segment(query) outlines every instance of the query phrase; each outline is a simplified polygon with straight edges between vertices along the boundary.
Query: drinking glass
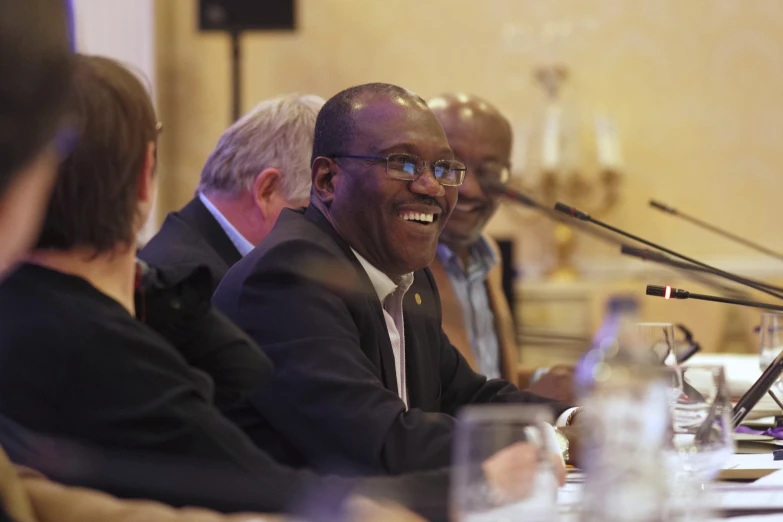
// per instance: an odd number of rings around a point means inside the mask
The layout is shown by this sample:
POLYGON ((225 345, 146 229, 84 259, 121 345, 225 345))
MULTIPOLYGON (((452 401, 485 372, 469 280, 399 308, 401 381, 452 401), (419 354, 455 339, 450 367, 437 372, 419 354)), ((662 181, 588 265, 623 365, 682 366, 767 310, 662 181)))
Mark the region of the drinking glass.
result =
POLYGON ((453 521, 462 522, 495 522, 509 520, 524 522, 543 522, 557 519, 557 480, 553 471, 553 452, 557 451, 552 444, 552 413, 547 409, 537 405, 496 405, 468 406, 460 412, 455 436, 452 475, 451 508, 453 521))
MULTIPOLYGON (((759 348, 760 352, 759 365, 762 372, 766 369, 783 350, 783 313, 775 312, 762 313, 761 320, 761 324, 759 330, 759 348)), ((775 390, 779 395, 783 393, 783 378, 775 382, 775 390)))
POLYGON ((734 450, 732 418, 732 408, 725 378, 724 367, 719 365, 689 365, 675 369, 671 368, 666 371, 680 374, 677 379, 682 383, 682 393, 671 405, 672 436, 668 451, 669 462, 676 477, 698 484, 705 484, 713 479, 734 450))
POLYGON ((638 341, 644 345, 652 351, 658 361, 668 366, 673 367, 677 367, 677 346, 674 335, 674 326, 672 323, 660 322, 644 322, 637 324, 638 341))
POLYGON ((682 384, 678 361, 678 344, 675 340, 674 333, 674 327, 673 323, 657 322, 637 323, 637 342, 650 351, 658 362, 673 370, 669 372, 664 372, 667 378, 669 404, 672 408, 682 392, 682 384))

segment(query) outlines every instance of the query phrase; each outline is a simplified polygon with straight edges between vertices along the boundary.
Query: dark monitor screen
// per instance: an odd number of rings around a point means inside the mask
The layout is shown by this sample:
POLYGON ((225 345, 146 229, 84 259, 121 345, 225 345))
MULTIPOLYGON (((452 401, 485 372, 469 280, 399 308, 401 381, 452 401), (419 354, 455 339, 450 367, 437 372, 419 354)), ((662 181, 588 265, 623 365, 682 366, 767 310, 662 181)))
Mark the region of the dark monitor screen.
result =
POLYGON ((293 30, 295 26, 295 0, 199 0, 199 26, 201 30, 243 31, 248 30, 293 30))

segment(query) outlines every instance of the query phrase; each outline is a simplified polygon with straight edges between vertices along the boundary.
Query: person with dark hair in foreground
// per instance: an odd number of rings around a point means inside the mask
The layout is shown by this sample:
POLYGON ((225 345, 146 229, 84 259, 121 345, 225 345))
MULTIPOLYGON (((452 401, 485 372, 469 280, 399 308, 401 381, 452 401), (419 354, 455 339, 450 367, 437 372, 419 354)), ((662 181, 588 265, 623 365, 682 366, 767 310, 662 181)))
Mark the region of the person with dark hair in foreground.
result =
POLYGON ((275 377, 251 400, 257 415, 235 420, 261 445, 282 462, 345 474, 397 474, 450 466, 456 412, 464 405, 495 402, 546 403, 557 416, 569 407, 518 389, 504 380, 489 380, 473 371, 442 331, 439 295, 428 266, 434 257, 440 233, 453 208, 466 166, 455 159, 440 123, 421 98, 399 87, 386 84, 368 84, 344 90, 327 101, 317 117, 312 158, 312 189, 310 206, 305 210, 284 210, 265 242, 231 268, 214 294, 213 302, 259 344, 275 363, 275 377))
MULTIPOLYGON (((62 163, 39 242, 24 264, 0 284, 0 308, 14 312, 0 315, 0 432, 8 435, 14 454, 33 458, 59 442, 31 435, 15 440, 13 427, 64 439, 64 449, 43 460, 50 470, 59 470, 69 482, 149 498, 236 510, 319 513, 331 510, 352 512, 356 495, 405 500, 408 506, 432 520, 447 520, 448 470, 390 478, 354 479, 318 476, 306 470, 294 470, 278 464, 219 412, 213 401, 215 383, 208 374, 191 365, 173 345, 136 318, 136 280, 135 237, 151 209, 155 186, 157 123, 152 104, 141 83, 127 70, 108 58, 78 56, 75 69, 74 122, 81 135, 78 146, 62 163), (40 441, 25 451, 25 439, 40 441), (214 498, 223 491, 226 498, 214 498), (90 449, 99 450, 93 458, 90 449)), ((517 483, 517 475, 530 473, 529 467, 498 478, 500 485, 517 483)), ((383 520, 383 510, 374 513, 360 510, 364 519, 383 520)), ((521 444, 517 453, 528 458, 533 450, 521 444)), ((491 458, 487 466, 499 465, 491 458)))
POLYGON ((46 201, 54 184, 58 159, 72 146, 74 135, 64 118, 71 74, 72 62, 62 4, 60 0, 4 0, 0 5, 0 225, 4 244, 0 250, 0 271, 4 270, 32 246, 44 214, 46 201))
MULTIPOLYGON (((55 180, 58 160, 69 150, 73 136, 65 125, 66 104, 72 72, 72 62, 62 2, 55 0, 7 0, 0 3, 0 133, 0 236, 4 239, 0 245, 0 280, 6 272, 33 243, 45 211, 46 203, 55 180)), ((34 511, 17 472, 0 448, 0 519, 4 522, 32 522, 34 511)))

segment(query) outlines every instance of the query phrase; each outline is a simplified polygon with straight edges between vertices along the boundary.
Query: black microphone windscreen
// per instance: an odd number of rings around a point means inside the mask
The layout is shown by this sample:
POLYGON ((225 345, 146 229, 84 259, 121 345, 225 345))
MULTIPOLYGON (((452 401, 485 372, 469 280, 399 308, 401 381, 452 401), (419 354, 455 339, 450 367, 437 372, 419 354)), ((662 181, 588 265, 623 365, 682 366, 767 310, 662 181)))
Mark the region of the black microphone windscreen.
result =
POLYGON ((642 249, 625 244, 621 245, 621 253, 624 255, 628 255, 634 257, 645 258, 645 253, 644 249, 642 249))
POLYGON ((554 209, 559 212, 566 214, 574 218, 584 221, 591 221, 591 217, 587 213, 577 209, 573 207, 560 202, 556 202, 554 209))
POLYGON ((666 288, 661 286, 653 285, 647 285, 646 294, 652 296, 665 297, 666 293, 666 288))
POLYGON ((664 204, 656 201, 654 200, 650 200, 649 202, 650 206, 657 209, 670 214, 675 214, 677 213, 675 209, 664 204))

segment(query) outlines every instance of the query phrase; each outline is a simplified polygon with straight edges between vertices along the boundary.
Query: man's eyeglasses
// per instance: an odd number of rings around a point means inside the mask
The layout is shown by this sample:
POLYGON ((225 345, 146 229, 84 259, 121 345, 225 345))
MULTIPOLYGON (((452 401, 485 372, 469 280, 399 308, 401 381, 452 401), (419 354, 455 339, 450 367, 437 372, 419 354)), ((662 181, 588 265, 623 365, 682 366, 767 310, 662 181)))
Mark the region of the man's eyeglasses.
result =
POLYGON ((385 157, 381 156, 333 154, 328 157, 335 159, 341 158, 367 160, 386 164, 387 175, 392 178, 407 181, 414 181, 422 175, 426 167, 430 167, 436 180, 443 186, 454 187, 461 185, 464 180, 466 172, 466 165, 456 160, 440 160, 430 163, 426 162, 414 155, 406 154, 391 154, 385 157))
POLYGON ((485 163, 470 171, 480 185, 488 184, 493 185, 501 184, 506 185, 510 178, 510 170, 508 166, 499 163, 492 162, 488 163, 485 163))

